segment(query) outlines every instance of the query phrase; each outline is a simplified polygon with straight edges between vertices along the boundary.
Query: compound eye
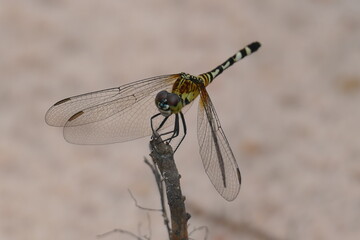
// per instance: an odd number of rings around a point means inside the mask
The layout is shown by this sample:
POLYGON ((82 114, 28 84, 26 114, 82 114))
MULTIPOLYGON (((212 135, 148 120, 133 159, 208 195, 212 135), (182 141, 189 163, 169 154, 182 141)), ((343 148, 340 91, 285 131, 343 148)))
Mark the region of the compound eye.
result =
POLYGON ((157 94, 155 98, 155 102, 158 103, 163 102, 166 98, 167 100, 167 97, 169 93, 167 91, 163 90, 164 91, 161 91, 157 94))
POLYGON ((172 93, 169 93, 167 97, 168 103, 171 106, 177 106, 180 101, 180 97, 176 94, 172 93))

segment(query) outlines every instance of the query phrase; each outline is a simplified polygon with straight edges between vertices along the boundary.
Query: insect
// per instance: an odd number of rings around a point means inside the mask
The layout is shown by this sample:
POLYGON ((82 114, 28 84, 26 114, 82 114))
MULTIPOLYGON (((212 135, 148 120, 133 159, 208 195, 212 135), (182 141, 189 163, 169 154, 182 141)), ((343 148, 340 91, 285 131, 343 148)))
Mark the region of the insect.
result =
POLYGON ((63 99, 54 104, 47 112, 45 118, 47 124, 58 127, 63 127, 63 135, 68 142, 78 144, 103 144, 127 141, 151 135, 153 132, 164 131, 168 126, 173 126, 173 130, 161 134, 170 136, 165 140, 169 142, 180 134, 180 128, 183 128, 183 135, 176 147, 175 151, 186 135, 186 122, 183 114, 187 111, 194 99, 200 96, 198 111, 197 133, 200 152, 205 171, 215 188, 223 198, 229 201, 234 200, 239 193, 241 182, 241 177, 238 165, 222 128, 220 122, 206 88, 212 81, 226 69, 238 61, 256 51, 261 46, 259 42, 254 42, 239 51, 220 65, 208 72, 196 76, 185 73, 157 76, 133 82, 119 87, 102 90, 63 99))

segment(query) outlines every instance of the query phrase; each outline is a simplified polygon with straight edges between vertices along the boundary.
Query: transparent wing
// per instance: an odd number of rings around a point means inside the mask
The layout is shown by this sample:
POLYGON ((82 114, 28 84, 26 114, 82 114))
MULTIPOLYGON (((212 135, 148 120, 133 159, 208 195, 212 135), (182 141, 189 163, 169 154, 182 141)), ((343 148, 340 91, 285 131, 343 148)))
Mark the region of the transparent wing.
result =
MULTIPOLYGON (((79 144, 102 144, 120 142, 126 141, 146 136, 151 134, 150 121, 151 116, 155 115, 158 111, 154 103, 154 99, 159 90, 164 90, 171 91, 172 85, 181 76, 178 74, 174 74, 155 77, 141 80, 118 87, 89 93, 64 99, 56 103, 50 108, 46 114, 45 119, 48 124, 52 126, 64 127, 64 138, 69 142, 79 144)), ((174 122, 173 118, 167 121, 165 128, 174 122)), ((156 118, 155 127, 162 119, 156 118)))
POLYGON ((200 149, 200 153, 205 170, 215 188, 220 194, 224 198, 229 201, 231 201, 235 199, 239 192, 241 183, 241 175, 237 163, 221 126, 213 105, 204 86, 200 87, 200 100, 198 114, 198 140, 200 149))

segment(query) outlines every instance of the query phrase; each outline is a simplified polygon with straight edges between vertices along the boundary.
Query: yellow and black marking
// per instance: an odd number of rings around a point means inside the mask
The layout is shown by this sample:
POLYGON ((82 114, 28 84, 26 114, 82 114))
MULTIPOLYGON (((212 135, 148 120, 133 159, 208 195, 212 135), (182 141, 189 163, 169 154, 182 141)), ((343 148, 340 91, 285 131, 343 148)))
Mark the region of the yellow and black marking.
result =
POLYGON ((181 73, 179 78, 174 84, 172 89, 172 93, 179 95, 183 102, 183 106, 187 105, 195 99, 199 94, 199 88, 197 84, 198 83, 195 83, 194 79, 198 78, 196 77, 185 73, 181 73))
POLYGON ((240 50, 235 54, 228 59, 223 63, 212 70, 206 73, 202 74, 198 77, 204 79, 204 85, 206 86, 212 82, 214 78, 215 78, 219 75, 225 70, 231 66, 236 62, 251 54, 259 49, 261 45, 259 42, 253 42, 244 48, 240 50))
MULTIPOLYGON (((199 84, 201 84, 205 87, 209 85, 213 80, 225 70, 231 66, 236 62, 240 60, 254 52, 261 46, 259 42, 253 42, 244 48, 240 50, 235 54, 223 63, 212 70, 208 72, 202 74, 198 76, 194 76, 186 73, 180 73, 179 77, 174 84, 172 89, 172 93, 179 95, 183 102, 181 106, 186 106, 196 98, 200 93, 200 88, 199 84)), ((181 107, 175 108, 173 113, 177 113, 181 111, 181 107)))

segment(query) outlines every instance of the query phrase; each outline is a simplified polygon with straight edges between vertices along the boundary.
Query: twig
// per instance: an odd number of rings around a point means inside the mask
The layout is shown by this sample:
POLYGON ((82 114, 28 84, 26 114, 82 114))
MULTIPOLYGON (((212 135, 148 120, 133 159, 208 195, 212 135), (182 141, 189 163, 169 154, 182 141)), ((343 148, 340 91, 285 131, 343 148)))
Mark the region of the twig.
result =
POLYGON ((128 189, 129 194, 133 200, 136 207, 142 210, 151 211, 157 211, 159 212, 163 210, 161 209, 155 209, 151 208, 143 207, 140 205, 138 203, 136 199, 133 195, 130 189, 128 189))
POLYGON ((97 238, 101 238, 105 237, 114 233, 120 233, 129 235, 130 236, 135 238, 133 239, 142 240, 144 239, 131 232, 125 230, 119 229, 114 229, 114 230, 98 235, 97 234, 97 238))
POLYGON ((159 193, 160 196, 161 206, 162 215, 164 220, 164 223, 166 227, 168 233, 169 239, 171 235, 171 229, 169 225, 169 220, 166 209, 165 202, 165 194, 163 182, 161 178, 161 176, 158 170, 155 166, 155 161, 153 166, 145 157, 145 163, 149 166, 153 173, 155 178, 159 193))
POLYGON ((190 217, 190 215, 186 213, 184 201, 185 201, 185 197, 182 194, 180 186, 180 176, 177 169, 173 156, 173 151, 170 145, 164 143, 159 136, 153 138, 150 142, 151 153, 150 155, 158 168, 160 172, 163 177, 165 185, 168 204, 170 209, 171 217, 171 229, 170 240, 188 240, 187 222, 190 217))
MULTIPOLYGON (((189 232, 189 236, 196 232, 197 231, 204 230, 204 240, 207 240, 208 238, 209 230, 207 226, 199 226, 201 227, 197 227, 193 229, 193 230, 189 232)), ((193 238, 188 238, 191 239, 193 238)))
MULTIPOLYGON (((147 211, 146 216, 147 216, 148 230, 149 233, 147 237, 147 235, 143 235, 141 232, 141 230, 142 224, 139 224, 138 227, 138 236, 142 236, 144 238, 142 239, 149 240, 150 240, 152 235, 151 225, 151 221, 149 213, 147 211)), ((147 210, 146 208, 142 208, 142 210, 147 210)))
POLYGON ((152 235, 151 222, 150 216, 148 212, 147 214, 148 224, 149 233, 149 237, 146 239, 151 239, 152 235))

